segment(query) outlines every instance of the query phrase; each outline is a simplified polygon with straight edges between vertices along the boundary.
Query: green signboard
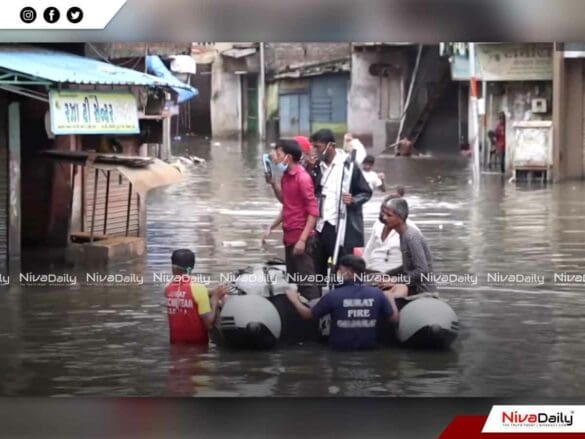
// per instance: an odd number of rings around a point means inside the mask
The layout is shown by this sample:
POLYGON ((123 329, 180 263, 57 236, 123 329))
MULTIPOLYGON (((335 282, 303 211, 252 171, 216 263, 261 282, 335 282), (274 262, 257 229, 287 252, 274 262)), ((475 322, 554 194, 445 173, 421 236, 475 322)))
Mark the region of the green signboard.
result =
POLYGON ((61 91, 53 90, 49 92, 50 104, 51 131, 56 135, 95 134, 139 134, 138 112, 135 96, 129 92, 74 91, 61 91))

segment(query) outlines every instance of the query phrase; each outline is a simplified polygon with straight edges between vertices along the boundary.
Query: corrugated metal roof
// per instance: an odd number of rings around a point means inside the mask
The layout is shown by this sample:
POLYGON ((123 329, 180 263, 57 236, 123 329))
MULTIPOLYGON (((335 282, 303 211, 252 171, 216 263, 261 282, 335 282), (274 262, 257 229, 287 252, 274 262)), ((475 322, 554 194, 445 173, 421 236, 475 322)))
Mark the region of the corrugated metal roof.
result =
POLYGON ((167 82, 156 77, 134 70, 121 67, 104 62, 68 53, 28 46, 0 46, 0 68, 57 83, 100 85, 129 85, 160 87, 172 87, 167 82))

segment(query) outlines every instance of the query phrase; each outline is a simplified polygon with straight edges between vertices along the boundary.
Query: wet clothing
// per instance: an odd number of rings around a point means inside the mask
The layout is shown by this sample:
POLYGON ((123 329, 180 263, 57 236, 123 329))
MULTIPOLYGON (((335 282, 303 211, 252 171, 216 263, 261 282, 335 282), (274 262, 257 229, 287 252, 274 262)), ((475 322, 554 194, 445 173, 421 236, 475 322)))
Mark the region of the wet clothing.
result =
POLYGON ((298 292, 309 300, 321 297, 321 286, 315 280, 315 274, 317 273, 315 261, 319 251, 319 244, 316 236, 312 236, 306 241, 305 252, 300 255, 294 255, 294 245, 285 246, 285 261, 287 274, 296 278, 294 282, 298 287, 298 292))
POLYGON ((432 256, 426 240, 420 231, 416 228, 408 225, 406 230, 400 237, 400 247, 402 255, 402 266, 388 272, 391 275, 397 275, 401 274, 409 278, 408 286, 409 290, 409 295, 414 294, 418 294, 435 290, 435 284, 430 278, 433 272, 432 260, 432 256))
MULTIPOLYGON (((318 244, 319 242, 318 250, 315 255, 315 261, 317 273, 319 273, 326 277, 328 270, 328 259, 333 256, 335 248, 336 239, 337 235, 335 227, 328 223, 326 223, 323 228, 322 232, 318 236, 318 244)), ((345 255, 352 253, 352 249, 346 250, 346 247, 341 247, 339 251, 338 258, 339 259, 345 255)))
POLYGON ((321 296, 321 288, 313 281, 316 273, 315 258, 318 251, 318 243, 315 231, 312 231, 305 244, 305 252, 300 255, 294 255, 294 247, 300 238, 305 227, 309 216, 319 218, 319 211, 315 195, 313 181, 308 172, 301 165, 296 165, 284 174, 281 182, 282 188, 283 218, 283 225, 285 252, 285 257, 287 272, 291 276, 295 275, 300 278, 297 282, 300 293, 308 299, 313 299, 321 296), (306 280, 311 278, 311 282, 306 280))
POLYGON ((305 227, 309 215, 319 218, 319 211, 317 201, 315 195, 313 182, 311 177, 303 167, 299 165, 295 165, 292 169, 287 170, 284 174, 281 181, 283 210, 283 223, 284 242, 285 246, 295 245, 299 239, 305 227))
POLYGON ((165 289, 164 292, 167 304, 167 312, 169 324, 170 339, 171 343, 180 343, 204 345, 208 344, 208 331, 202 318, 211 312, 211 307, 207 288, 200 284, 191 283, 189 277, 185 275, 185 279, 181 278, 173 280, 165 289))
POLYGON ((393 312, 390 303, 381 290, 350 281, 346 281, 338 288, 327 294, 312 308, 311 312, 315 318, 320 318, 328 314, 331 314, 331 329, 329 339, 329 344, 332 348, 346 350, 369 349, 378 347, 377 330, 379 323, 389 320, 393 312))

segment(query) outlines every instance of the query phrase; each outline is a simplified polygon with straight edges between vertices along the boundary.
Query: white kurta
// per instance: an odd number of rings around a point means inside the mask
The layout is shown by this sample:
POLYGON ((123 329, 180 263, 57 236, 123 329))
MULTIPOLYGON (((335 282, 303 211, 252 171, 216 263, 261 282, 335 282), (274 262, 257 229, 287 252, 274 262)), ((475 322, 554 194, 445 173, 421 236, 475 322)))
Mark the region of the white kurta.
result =
MULTIPOLYGON (((382 240, 382 235, 384 228, 384 224, 377 220, 373 225, 371 234, 363 254, 363 257, 369 270, 384 272, 398 268, 402 265, 402 256, 400 248, 400 236, 394 229, 389 233, 385 240, 382 240)), ((419 229, 413 222, 407 220, 408 226, 419 229)))

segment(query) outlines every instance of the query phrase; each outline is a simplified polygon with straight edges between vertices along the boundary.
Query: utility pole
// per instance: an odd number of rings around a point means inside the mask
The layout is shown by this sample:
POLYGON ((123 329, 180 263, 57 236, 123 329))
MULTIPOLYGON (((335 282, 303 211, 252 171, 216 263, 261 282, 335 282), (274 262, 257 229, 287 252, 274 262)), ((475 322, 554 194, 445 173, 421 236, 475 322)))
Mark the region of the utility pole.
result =
POLYGON ((470 92, 472 116, 470 133, 472 141, 473 167, 474 184, 479 184, 480 178, 480 154, 479 147, 478 112, 478 87, 476 74, 475 55, 475 43, 469 43, 469 54, 470 76, 470 92))
POLYGON ((260 71, 258 89, 258 134, 261 140, 265 140, 265 128, 266 124, 265 119, 265 66, 264 47, 264 43, 260 41, 260 71))

